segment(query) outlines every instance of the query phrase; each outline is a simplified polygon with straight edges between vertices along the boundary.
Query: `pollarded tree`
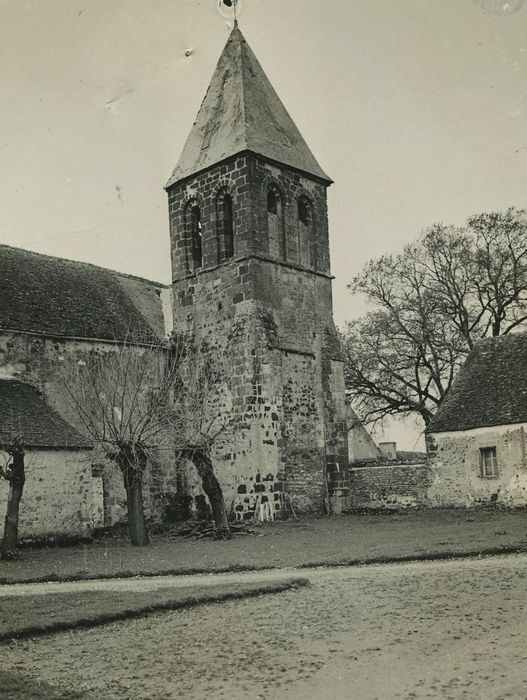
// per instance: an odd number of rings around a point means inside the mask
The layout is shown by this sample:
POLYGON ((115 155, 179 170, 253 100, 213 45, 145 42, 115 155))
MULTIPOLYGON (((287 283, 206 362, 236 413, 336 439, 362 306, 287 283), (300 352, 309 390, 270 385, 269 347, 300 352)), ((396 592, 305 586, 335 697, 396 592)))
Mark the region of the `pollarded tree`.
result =
POLYGON ((117 344, 110 350, 100 350, 61 359, 54 371, 59 380, 67 406, 99 449, 120 469, 126 494, 129 534, 133 545, 146 545, 149 539, 144 515, 143 488, 148 461, 163 452, 192 461, 202 479, 204 491, 209 498, 219 535, 224 537, 230 534, 222 491, 213 471, 210 457, 212 445, 225 426, 214 412, 218 406, 217 396, 220 385, 202 361, 199 348, 188 339, 172 339, 167 345, 134 341, 117 344))
POLYGON ((165 348, 146 343, 125 342, 116 345, 111 349, 98 350, 62 357, 53 370, 69 413, 109 461, 117 465, 121 472, 126 495, 129 535, 133 545, 143 545, 149 542, 143 507, 143 483, 149 456, 154 448, 167 447, 158 410, 170 392, 170 378, 165 372, 165 348))
POLYGON ((418 414, 427 425, 450 388, 457 372, 475 341, 488 335, 506 334, 522 327, 527 321, 527 217, 524 211, 510 209, 503 213, 482 214, 470 218, 463 229, 439 224, 431 227, 419 241, 405 247, 400 255, 389 255, 370 261, 349 286, 354 292, 364 294, 375 309, 348 325, 343 337, 346 365, 347 388, 361 417, 367 421, 382 420, 385 416, 418 414))

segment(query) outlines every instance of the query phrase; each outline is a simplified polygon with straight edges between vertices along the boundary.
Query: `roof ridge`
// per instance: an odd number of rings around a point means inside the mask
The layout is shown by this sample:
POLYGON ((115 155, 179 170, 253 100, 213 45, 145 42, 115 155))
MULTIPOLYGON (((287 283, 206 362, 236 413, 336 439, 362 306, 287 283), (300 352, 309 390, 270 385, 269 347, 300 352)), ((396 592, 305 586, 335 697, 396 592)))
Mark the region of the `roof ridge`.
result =
MULTIPOLYGON (((319 171, 318 175, 311 169, 303 168, 284 162, 289 167, 308 174, 331 184, 333 182, 329 176, 323 171, 291 114, 272 83, 256 55, 240 30, 239 31, 241 38, 240 46, 242 70, 244 65, 244 53, 242 43, 245 44, 245 52, 248 54, 247 63, 255 62, 261 71, 267 83, 268 87, 278 102, 280 108, 290 122, 297 137, 300 141, 302 147, 308 154, 319 171)), ((249 141, 248 134, 246 134, 246 140, 249 150, 265 159, 269 159, 269 156, 256 150, 249 141)), ((245 95, 245 81, 242 73, 242 89, 245 95)))
POLYGON ((81 266, 85 266, 112 273, 129 278, 135 279, 168 289, 171 285, 156 281, 151 279, 105 267, 89 262, 72 259, 40 252, 17 246, 13 246, 8 244, 0 243, 0 248, 7 248, 11 250, 23 252, 34 256, 48 258, 46 259, 56 260, 81 266))

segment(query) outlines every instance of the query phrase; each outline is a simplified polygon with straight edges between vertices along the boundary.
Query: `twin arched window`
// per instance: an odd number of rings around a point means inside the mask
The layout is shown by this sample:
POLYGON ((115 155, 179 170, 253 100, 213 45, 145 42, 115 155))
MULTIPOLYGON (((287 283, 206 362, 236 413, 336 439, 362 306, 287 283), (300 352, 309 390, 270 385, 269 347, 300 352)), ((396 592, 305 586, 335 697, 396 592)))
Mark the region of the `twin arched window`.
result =
MULTIPOLYGON (((233 256, 234 252, 234 223, 232 195, 224 189, 220 191, 216 201, 217 262, 221 262, 233 256)), ((187 205, 185 225, 186 233, 187 269, 191 271, 204 267, 204 251, 202 229, 201 210, 195 199, 187 205)))
POLYGON ((297 223, 296 229, 292 229, 286 238, 284 211, 281 193, 276 185, 271 184, 267 191, 267 223, 269 247, 269 254, 273 257, 299 263, 305 266, 313 267, 315 263, 315 241, 314 212, 312 203, 308 198, 302 195, 297 201, 296 219, 297 223))
MULTIPOLYGON (((314 215, 313 204, 304 194, 297 200, 297 225, 295 234, 289 236, 290 240, 286 239, 286 233, 283 200, 277 185, 271 184, 267 191, 267 199, 266 203, 267 213, 268 248, 270 255, 275 258, 299 263, 304 266, 314 267, 316 263, 314 215)), ((216 200, 216 227, 217 261, 220 263, 234 256, 234 220, 232 195, 225 189, 221 189, 216 200)), ((195 200, 188 204, 186 218, 188 267, 190 271, 203 267, 203 248, 201 214, 200 208, 195 200)))

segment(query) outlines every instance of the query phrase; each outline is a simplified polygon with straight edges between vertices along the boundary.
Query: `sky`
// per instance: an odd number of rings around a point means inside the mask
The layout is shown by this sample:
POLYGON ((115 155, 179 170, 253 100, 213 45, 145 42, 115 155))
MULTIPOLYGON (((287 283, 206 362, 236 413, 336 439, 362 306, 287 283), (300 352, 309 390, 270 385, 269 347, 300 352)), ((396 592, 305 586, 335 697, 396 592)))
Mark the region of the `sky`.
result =
MULTIPOLYGON (((436 221, 461 225, 471 213, 527 206, 527 4, 522 0, 248 0, 241 0, 240 26, 263 67, 321 165, 335 182, 328 190, 335 318, 339 326, 365 310, 364 300, 352 297, 346 286, 369 258, 398 250, 436 221)), ((81 260, 168 283, 170 274, 167 204, 163 187, 179 157, 230 29, 218 9, 218 0, 0 0, 0 175, 0 242, 54 255, 81 260)))

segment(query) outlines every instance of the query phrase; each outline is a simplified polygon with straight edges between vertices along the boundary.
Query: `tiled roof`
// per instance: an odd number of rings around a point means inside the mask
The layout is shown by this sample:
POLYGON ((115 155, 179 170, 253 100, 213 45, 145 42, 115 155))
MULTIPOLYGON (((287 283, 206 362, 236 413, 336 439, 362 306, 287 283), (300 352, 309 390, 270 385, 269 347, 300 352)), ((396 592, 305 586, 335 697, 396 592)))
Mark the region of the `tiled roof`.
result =
POLYGON ((148 339, 164 337, 164 324, 161 299, 163 285, 112 271, 94 265, 48 256, 0 244, 0 329, 18 330, 52 335, 83 338, 115 340, 125 340, 131 337, 148 339))
POLYGON ((91 445, 88 439, 82 436, 57 413, 45 403, 41 395, 34 387, 15 380, 0 380, 0 445, 7 445, 15 435, 20 437, 25 448, 36 448, 77 449, 81 448, 90 449, 91 445))
POLYGON ((425 432, 430 433, 464 430, 475 428, 527 422, 527 334, 513 334, 482 340, 474 346, 448 394, 425 432))
POLYGON ((240 30, 235 26, 221 55, 195 122, 186 142, 178 163, 167 184, 167 188, 176 182, 241 152, 249 151, 315 176, 327 182, 332 182, 321 168, 271 84, 240 30))

